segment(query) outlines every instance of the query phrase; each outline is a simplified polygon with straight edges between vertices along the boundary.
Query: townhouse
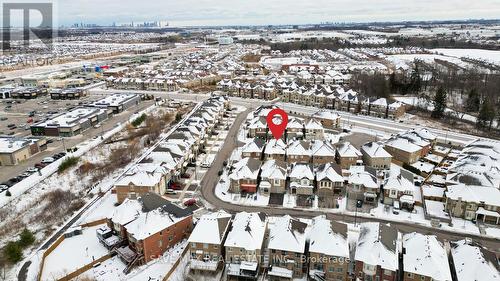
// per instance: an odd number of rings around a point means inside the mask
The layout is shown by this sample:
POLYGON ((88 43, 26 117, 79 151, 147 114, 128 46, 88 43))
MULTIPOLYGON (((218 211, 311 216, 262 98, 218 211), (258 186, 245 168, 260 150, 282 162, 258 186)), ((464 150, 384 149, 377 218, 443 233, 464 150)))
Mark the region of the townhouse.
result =
POLYGON ((242 157, 247 157, 257 159, 259 160, 262 159, 264 148, 266 144, 265 140, 258 138, 253 138, 255 139, 251 141, 246 144, 242 147, 242 157))
POLYGON ((126 198, 135 199, 142 196, 147 193, 152 192, 162 196, 165 193, 167 184, 165 176, 168 172, 167 168, 157 163, 139 163, 127 171, 114 185, 117 197, 117 202, 122 203, 126 198))
POLYGON ((384 144, 384 148, 388 153, 392 155, 392 159, 400 163, 412 164, 417 162, 421 158, 422 154, 422 147, 416 145, 404 138, 395 137, 390 139, 384 144))
POLYGON ((365 144, 361 147, 362 159, 364 164, 369 167, 376 169, 380 169, 382 170, 389 169, 392 161, 392 155, 390 154, 384 149, 383 144, 376 142, 370 142, 365 144))
POLYGON ((257 192, 258 180, 261 165, 261 161, 253 158, 244 158, 233 165, 232 170, 229 176, 230 181, 230 185, 229 190, 233 193, 241 193, 239 192, 253 193, 257 192))
POLYGON ((228 280, 238 280, 243 279, 252 280, 256 280, 259 274, 263 262, 262 258, 263 250, 267 228, 267 222, 265 213, 251 213, 241 212, 236 214, 233 220, 231 228, 224 243, 225 254, 226 272, 228 280))
POLYGON ((188 239, 190 255, 190 269, 206 272, 214 272, 218 271, 224 260, 224 242, 229 231, 231 223, 231 218, 232 216, 224 211, 219 211, 201 216, 188 239))
POLYGON ((316 174, 316 186, 318 198, 318 207, 323 208, 338 208, 337 199, 344 194, 344 178, 341 176, 342 172, 339 166, 333 163, 326 163, 318 166, 316 174))
POLYGON ((273 139, 269 140, 266 145, 264 151, 264 159, 267 160, 273 159, 276 160, 285 161, 286 159, 286 150, 287 146, 286 145, 282 139, 277 140, 273 138, 273 139))
POLYGON ((261 194, 268 195, 272 193, 284 194, 286 190, 286 180, 288 175, 286 162, 279 160, 271 159, 266 161, 265 161, 261 168, 261 173, 260 177, 259 190, 261 194))
POLYGON ((328 110, 320 110, 312 115, 311 117, 315 119, 320 121, 322 125, 325 129, 335 129, 340 127, 340 115, 332 111, 328 110))
POLYGON ((362 157, 362 153, 351 144, 349 142, 346 142, 338 144, 336 152, 336 157, 335 157, 337 164, 339 164, 340 165, 342 169, 348 169, 352 166, 356 165, 360 162, 361 162, 362 157))
POLYGON ((496 253, 488 250, 469 239, 454 242, 450 242, 451 246, 450 261, 453 280, 462 281, 483 280, 500 281, 500 267, 496 253))
POLYGON ((313 280, 317 281, 330 280, 348 280, 348 273, 350 253, 347 224, 329 220, 324 215, 313 218, 311 224, 311 228, 308 233, 309 257, 309 277, 313 280))
POLYGON ((258 116, 249 121, 248 127, 247 125, 248 131, 248 137, 255 138, 253 137, 263 138, 267 138, 267 124, 266 117, 262 116, 258 116))
POLYGON ((484 186, 478 186, 462 184, 458 184, 447 186, 446 197, 445 210, 447 211, 453 216, 463 218, 467 220, 479 221, 492 224, 500 224, 500 190, 496 188, 484 186))
POLYGON ((267 247, 269 251, 269 268, 267 274, 270 280, 292 280, 292 278, 302 278, 306 270, 306 261, 305 257, 306 243, 306 232, 307 224, 289 216, 288 214, 282 217, 278 217, 270 227, 269 235, 269 239, 267 247))
POLYGON ((104 227, 97 230, 97 235, 99 239, 107 248, 116 252, 118 256, 127 266, 125 271, 129 272, 131 268, 137 265, 143 264, 160 257, 166 251, 176 244, 186 238, 192 227, 192 212, 188 209, 181 208, 158 195, 154 193, 147 193, 135 200, 127 199, 108 216, 108 228, 104 227))
POLYGON ((311 149, 311 145, 309 141, 297 140, 289 140, 288 145, 286 149, 286 161, 289 163, 310 163, 311 161, 312 156, 311 149))
POLYGON ((309 196, 313 195, 314 191, 314 179, 315 181, 314 169, 311 164, 301 163, 294 163, 291 168, 289 175, 289 187, 291 194, 304 195, 309 196))
POLYGON ((375 170, 362 166, 354 166, 349 170, 350 174, 348 178, 348 186, 347 191, 348 197, 354 199, 358 200, 362 200, 368 203, 375 203, 377 199, 379 192, 379 187, 378 180, 376 176, 375 170))
POLYGON ((323 140, 312 140, 311 143, 311 148, 312 162, 314 165, 318 165, 323 164, 335 162, 335 158, 336 154, 335 148, 328 142, 323 140))
POLYGON ((317 120, 313 118, 311 118, 305 125, 305 139, 312 140, 323 140, 324 138, 324 128, 320 121, 317 120))
POLYGON ((376 223, 362 223, 361 228, 360 235, 356 245, 354 257, 355 266, 354 267, 354 273, 357 279, 363 281, 378 280, 397 281, 399 267, 398 262, 399 249, 397 244, 398 234, 397 230, 384 224, 376 223))
POLYGON ((451 281, 452 278, 446 250, 443 244, 433 235, 424 235, 420 233, 414 232, 403 235, 402 246, 403 258, 403 267, 401 270, 403 273, 403 281, 451 281))
POLYGON ((383 189, 384 195, 383 200, 384 204, 393 205, 395 201, 402 208, 412 211, 415 203, 414 194, 415 186, 413 180, 413 173, 401 171, 400 175, 392 175, 385 179, 383 185, 383 189))
POLYGON ((304 137, 304 123, 302 119, 292 117, 291 119, 290 117, 286 128, 286 136, 287 140, 298 139, 303 139, 304 137))

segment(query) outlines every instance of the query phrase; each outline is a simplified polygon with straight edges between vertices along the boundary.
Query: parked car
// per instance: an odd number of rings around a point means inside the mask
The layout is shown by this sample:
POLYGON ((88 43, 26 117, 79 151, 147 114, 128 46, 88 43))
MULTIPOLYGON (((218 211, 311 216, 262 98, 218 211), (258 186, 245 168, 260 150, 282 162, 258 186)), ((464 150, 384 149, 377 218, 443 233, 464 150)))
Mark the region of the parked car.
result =
POLYGON ((9 119, 6 117, 0 117, 0 121, 5 121, 9 119))
POLYGON ((185 207, 186 206, 194 206, 192 205, 196 204, 196 200, 195 198, 191 198, 187 200, 184 202, 185 207))
POLYGON ((5 182, 4 182, 0 185, 4 185, 8 187, 10 187, 15 183, 9 182, 11 181, 7 181, 5 182))
POLYGON ((356 205, 357 208, 361 208, 363 205, 363 201, 361 200, 357 200, 356 205))
POLYGON ((31 173, 25 172, 21 174, 18 176, 23 178, 23 179, 28 177, 32 174, 31 173))
POLYGON ((61 159, 59 158, 63 157, 58 154, 56 154, 51 157, 54 158, 56 160, 61 159))
POLYGON ((12 123, 13 124, 8 124, 7 127, 9 128, 16 127, 16 125, 12 123))
POLYGON ((57 160, 52 157, 44 157, 46 158, 42 159, 41 163, 49 164, 55 162, 53 161, 57 160))
POLYGON ((170 188, 174 190, 182 190, 182 187, 179 183, 175 182, 173 183, 172 184, 170 188))
POLYGON ((39 169, 35 167, 31 167, 27 169, 26 172, 29 173, 33 173, 38 172, 39 169))
POLYGON ((48 144, 55 142, 52 140, 54 139, 49 139, 45 142, 48 144))
POLYGON ((19 177, 15 177, 8 180, 10 181, 8 182, 17 183, 22 179, 17 178, 19 177))
POLYGON ((46 166, 48 165, 44 163, 38 163, 33 166, 36 168, 41 169, 45 167, 46 166))
POLYGON ((9 189, 9 186, 5 185, 6 184, 1 184, 0 187, 0 192, 3 192, 9 189))

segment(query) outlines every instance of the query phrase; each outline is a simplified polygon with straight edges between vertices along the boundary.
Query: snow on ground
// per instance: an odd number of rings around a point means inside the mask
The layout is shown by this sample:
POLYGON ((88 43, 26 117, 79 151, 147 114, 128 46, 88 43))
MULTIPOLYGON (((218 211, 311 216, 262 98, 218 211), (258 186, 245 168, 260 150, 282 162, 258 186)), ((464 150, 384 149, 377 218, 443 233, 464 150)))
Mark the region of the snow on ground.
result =
POLYGON ((222 176, 215 189, 215 195, 220 199, 224 201, 229 203, 242 205, 253 206, 267 206, 269 202, 269 196, 264 196, 258 193, 252 195, 242 196, 239 194, 229 192, 230 181, 226 170, 222 176))
POLYGON ((106 193, 100 201, 89 209, 79 220, 76 224, 83 224, 95 221, 106 218, 110 214, 111 214, 114 208, 117 201, 116 195, 110 192, 106 193))
MULTIPOLYGON (((139 281, 147 280, 152 281, 161 281, 171 268, 176 261, 180 258, 183 251, 187 245, 187 240, 177 244, 171 249, 164 253, 162 257, 154 260, 149 263, 136 268, 126 275, 123 272, 126 266, 120 259, 116 256, 101 263, 100 265, 89 270, 82 275, 92 280, 101 281, 120 281, 124 280, 139 281)), ((185 268, 188 256, 187 253, 176 269, 176 270, 169 280, 183 280, 181 279, 172 279, 176 274, 178 270, 182 270, 185 268)))
POLYGON ((485 230, 487 235, 495 237, 500 238, 500 228, 496 227, 489 227, 485 228, 485 230))
POLYGON ((52 280, 60 278, 91 262, 96 259, 108 254, 108 250, 100 243, 96 235, 96 231, 101 225, 82 229, 83 234, 64 239, 58 247, 50 254, 46 257, 42 275, 42 280, 52 280))
POLYGON ((399 55, 388 55, 387 60, 393 64, 397 68, 403 69, 407 70, 410 69, 412 64, 414 60, 419 60, 429 64, 434 64, 436 59, 449 62, 464 68, 472 67, 472 64, 463 61, 459 58, 434 54, 401 54, 399 55))
POLYGON ((295 208, 296 206, 296 195, 291 194, 287 193, 284 195, 283 206, 286 208, 295 208))
POLYGON ((465 57, 473 59, 484 60, 493 63, 500 64, 500 51, 491 50, 475 49, 432 49, 431 51, 448 56, 452 56, 458 58, 465 57))

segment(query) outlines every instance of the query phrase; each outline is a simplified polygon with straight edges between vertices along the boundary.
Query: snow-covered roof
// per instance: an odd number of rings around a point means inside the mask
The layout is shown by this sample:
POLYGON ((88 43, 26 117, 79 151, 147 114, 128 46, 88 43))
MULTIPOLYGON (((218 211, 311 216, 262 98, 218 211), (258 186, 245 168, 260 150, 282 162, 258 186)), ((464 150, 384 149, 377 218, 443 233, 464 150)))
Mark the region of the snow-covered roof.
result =
POLYGON ((290 215, 285 215, 285 216, 277 218, 272 227, 270 224, 270 230, 268 248, 270 249, 287 251, 297 253, 305 253, 306 237, 306 232, 307 224, 289 216, 290 215))
POLYGON ((253 213, 241 212, 236 214, 233 220, 232 227, 229 233, 224 244, 225 247, 233 247, 244 248, 245 250, 252 251, 262 248, 264 239, 265 232, 267 225, 265 214, 261 213, 253 213))
POLYGON ((312 115, 313 118, 324 119, 332 120, 336 120, 340 119, 340 115, 332 111, 328 110, 320 110, 312 115))
POLYGON ((355 254, 355 260, 374 266, 380 265, 384 269, 395 271, 398 269, 398 257, 397 236, 398 234, 396 229, 380 223, 362 223, 360 235, 357 244, 355 254))
POLYGON ((412 273, 424 276, 430 277, 434 280, 439 281, 451 281, 452 279, 448 261, 448 257, 442 243, 437 240, 436 236, 430 235, 425 235, 415 232, 403 235, 403 247, 405 250, 403 258, 403 269, 405 273, 412 273))
POLYGON ((140 214, 136 219, 125 226, 127 233, 133 237, 138 240, 142 240, 147 238, 156 233, 173 225, 186 218, 188 216, 176 216, 161 208, 159 208, 149 212, 140 214))
POLYGON ((190 242, 198 243, 217 244, 221 244, 224 237, 229 228, 230 221, 232 216, 224 211, 219 211, 212 213, 203 215, 197 222, 195 227, 188 240, 190 242))
POLYGON ((126 172, 115 184, 115 186, 127 186, 131 184, 138 186, 145 186, 149 187, 156 186, 162 179, 163 175, 167 173, 167 169, 157 163, 139 163, 126 172))
POLYGON ((310 180, 314 180, 314 177, 313 168, 311 164, 299 163, 295 163, 297 164, 294 164, 289 175, 290 178, 295 179, 299 179, 306 178, 310 180))
POLYGON ((243 146, 242 151, 244 153, 262 153, 263 149, 264 149, 265 141, 259 138, 254 138, 254 140, 249 142, 243 146))
POLYGON ((315 253, 319 253, 330 256, 349 258, 349 243, 347 237, 347 225, 343 223, 340 223, 328 220, 325 216, 318 216, 313 219, 311 229, 308 233, 309 245, 309 251, 315 253))
POLYGON ((461 240, 456 242, 451 242, 451 254, 453 259, 458 281, 479 281, 481 280, 496 281, 500 280, 500 268, 495 253, 488 251, 480 246, 472 243, 466 240, 461 240))
POLYGON ((328 142, 320 140, 315 140, 311 141, 311 147, 312 155, 317 157, 318 156, 330 156, 334 157, 335 155, 335 148, 328 142))
POLYGON ((391 176, 384 181, 384 184, 383 189, 386 190, 396 190, 400 192, 407 193, 413 193, 414 189, 414 184, 402 175, 398 175, 396 176, 391 176))
POLYGON ((270 159, 272 160, 269 160, 265 161, 261 168, 261 178, 264 179, 280 179, 285 180, 287 177, 287 166, 285 162, 278 160, 270 159))
POLYGON ((338 171, 333 167, 331 163, 327 163, 319 166, 317 169, 316 177, 317 181, 321 181, 326 179, 331 181, 334 182, 342 182, 345 180, 344 179, 338 171))
POLYGON ((460 200, 467 202, 473 202, 486 204, 500 207, 500 190, 494 187, 476 186, 461 184, 451 185, 447 187, 447 191, 445 193, 447 198, 454 200, 460 200))
POLYGON ((305 128, 307 130, 324 130, 324 129, 320 121, 319 121, 316 119, 312 118, 306 123, 305 128))
POLYGON ((310 143, 306 141, 300 140, 290 140, 288 146, 286 150, 286 154, 289 155, 304 155, 311 156, 310 143))
POLYGON ((369 156, 373 158, 385 158, 392 157, 383 147, 383 145, 377 142, 370 142, 365 144, 361 147, 361 151, 365 153, 369 156))
POLYGON ((385 143, 385 146, 389 146, 397 149, 411 153, 413 153, 421 150, 421 147, 412 143, 406 139, 402 138, 397 137, 393 138, 392 138, 385 143))
POLYGON ((337 150, 340 156, 343 157, 358 157, 362 156, 362 153, 351 144, 349 143, 351 142, 343 142, 345 143, 340 143, 337 148, 337 150))
POLYGON ((124 202, 114 209, 112 213, 108 217, 112 222, 123 226, 129 223, 137 218, 142 212, 142 204, 137 200, 127 199, 126 198, 124 202))
POLYGON ((234 170, 232 172, 229 177, 234 180, 245 179, 257 179, 261 163, 260 161, 252 158, 244 158, 238 162, 233 166, 234 170))
POLYGON ((367 188, 377 188, 378 186, 378 182, 376 177, 370 173, 366 171, 358 169, 351 169, 351 173, 350 173, 348 181, 350 184, 361 185, 362 185, 367 188))
POLYGON ((269 140, 264 150, 265 154, 276 155, 285 155, 286 145, 282 139, 279 139, 277 140, 273 138, 274 139, 269 140))

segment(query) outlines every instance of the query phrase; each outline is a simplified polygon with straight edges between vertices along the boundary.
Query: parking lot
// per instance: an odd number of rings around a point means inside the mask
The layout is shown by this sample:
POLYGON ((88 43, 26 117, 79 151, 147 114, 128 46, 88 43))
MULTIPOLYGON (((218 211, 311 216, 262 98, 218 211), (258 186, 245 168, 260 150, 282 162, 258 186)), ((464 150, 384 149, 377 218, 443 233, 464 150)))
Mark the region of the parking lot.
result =
MULTIPOLYGON (((152 105, 155 101, 143 101, 137 106, 124 111, 103 122, 99 128, 92 127, 80 134, 73 137, 59 138, 61 137, 49 137, 48 140, 49 143, 46 150, 29 158, 20 164, 13 166, 0 166, 0 183, 4 183, 22 174, 28 169, 34 166, 46 157, 50 157, 56 154, 64 151, 64 146, 67 150, 86 140, 98 137, 103 133, 113 128, 118 123, 127 122, 131 115, 152 105)), ((2 128, 6 128, 8 123, 15 123, 9 120, 19 120, 28 118, 27 113, 37 107, 39 102, 48 101, 44 98, 40 98, 23 102, 19 104, 19 111, 27 115, 11 118, 14 114, 8 115, 9 119, 2 121, 2 128)), ((50 103, 45 103, 48 108, 41 108, 45 111, 57 110, 59 108, 66 109, 66 103, 77 104, 82 101, 94 100, 100 97, 97 96, 93 97, 88 97, 85 99, 69 101, 66 100, 55 103, 49 99, 50 103)), ((16 136, 30 136, 30 130, 23 130, 21 134, 16 134, 16 136)), ((20 131, 17 127, 14 131, 19 132, 20 131)), ((1 111, 0 116, 4 116, 1 111)), ((43 169, 40 171, 43 173, 43 169)))
POLYGON ((48 118, 53 115, 67 111, 69 108, 81 105, 100 98, 100 95, 91 95, 75 100, 52 100, 49 95, 47 95, 33 99, 10 99, 0 100, 0 135, 26 136, 30 136, 30 126, 33 124, 48 118), (34 112, 34 114, 29 113, 34 112))

